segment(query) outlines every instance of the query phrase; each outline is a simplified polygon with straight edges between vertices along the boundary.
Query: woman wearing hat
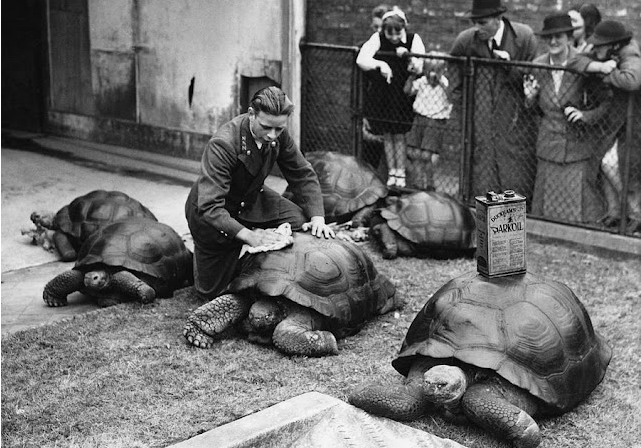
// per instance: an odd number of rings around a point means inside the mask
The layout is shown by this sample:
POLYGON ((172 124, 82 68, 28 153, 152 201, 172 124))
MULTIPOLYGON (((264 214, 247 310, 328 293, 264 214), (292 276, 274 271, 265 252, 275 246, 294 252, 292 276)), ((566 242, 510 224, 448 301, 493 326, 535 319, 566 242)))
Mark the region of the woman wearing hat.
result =
MULTIPOLYGON (((596 26, 594 33, 588 41, 593 46, 589 54, 580 54, 570 60, 568 66, 580 72, 599 76, 606 85, 613 87, 614 94, 610 127, 618 145, 619 170, 621 177, 626 168, 621 162, 629 158, 629 188, 626 196, 628 213, 628 220, 626 224, 626 233, 641 232, 641 92, 641 50, 633 35, 622 23, 612 20, 604 20, 596 26), (632 123, 627 123, 631 128, 631 140, 626 139, 626 119, 625 112, 628 107, 628 101, 633 101, 633 112, 632 123)), ((616 224, 620 210, 609 210, 606 219, 612 218, 616 224)))
POLYGON ((536 148, 538 164, 532 203, 532 214, 576 222, 594 222, 604 214, 603 203, 597 185, 597 178, 603 147, 601 129, 598 125, 608 111, 609 101, 606 89, 601 85, 591 86, 579 75, 556 67, 565 67, 569 59, 578 53, 572 45, 573 26, 568 13, 554 13, 544 19, 543 29, 537 33, 547 46, 547 52, 536 58, 533 63, 550 65, 550 69, 537 69, 534 73, 535 81, 530 85, 526 85, 526 102, 538 110, 541 116, 536 148))

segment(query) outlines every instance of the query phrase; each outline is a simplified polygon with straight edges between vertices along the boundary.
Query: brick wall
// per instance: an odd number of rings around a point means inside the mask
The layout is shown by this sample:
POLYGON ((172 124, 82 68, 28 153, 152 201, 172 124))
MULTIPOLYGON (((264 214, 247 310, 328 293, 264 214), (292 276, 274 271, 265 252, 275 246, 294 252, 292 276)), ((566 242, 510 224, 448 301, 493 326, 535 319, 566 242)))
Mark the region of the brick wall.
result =
MULTIPOLYGON (((341 45, 359 45, 373 33, 369 27, 371 8, 383 2, 380 0, 307 0, 307 26, 305 39, 309 42, 327 43, 341 45)), ((438 49, 448 51, 454 39, 459 32, 470 26, 470 21, 463 16, 471 8, 472 0, 398 0, 386 2, 391 5, 398 5, 407 15, 410 30, 419 34, 429 49, 438 49)), ((537 31, 541 29, 544 17, 551 12, 566 9, 581 1, 571 0, 503 0, 508 10, 506 15, 509 19, 527 24, 537 31)), ((602 0, 594 2, 599 8, 604 18, 619 20, 632 30, 636 39, 641 42, 641 0, 602 0)))

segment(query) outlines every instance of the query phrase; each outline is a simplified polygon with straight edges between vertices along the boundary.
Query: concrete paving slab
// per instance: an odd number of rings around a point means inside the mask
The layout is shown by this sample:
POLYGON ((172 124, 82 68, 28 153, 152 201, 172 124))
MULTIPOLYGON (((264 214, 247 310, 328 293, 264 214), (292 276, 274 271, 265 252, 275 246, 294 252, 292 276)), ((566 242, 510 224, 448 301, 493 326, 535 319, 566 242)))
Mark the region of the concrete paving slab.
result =
POLYGON ((61 307, 48 307, 41 296, 45 283, 57 275, 73 267, 73 263, 54 262, 3 273, 2 280, 0 305, 2 335, 43 325, 71 317, 86 312, 98 309, 95 301, 80 293, 71 294, 68 298, 68 303, 73 306, 61 307))
POLYGON ((342 447, 361 448, 381 447, 398 448, 465 448, 464 446, 449 439, 444 439, 392 420, 371 415, 336 398, 316 392, 309 392, 279 403, 264 410, 219 427, 177 444, 171 445, 171 448, 249 448, 253 447, 272 448, 338 448, 342 447))
MULTIPOLYGON (((59 137, 3 130, 3 145, 1 155, 1 264, 2 280, 0 288, 2 335, 52 322, 98 308, 94 301, 78 293, 69 297, 70 307, 48 308, 42 298, 43 286, 59 273, 72 268, 73 264, 60 262, 56 253, 44 251, 42 247, 32 245, 29 238, 21 234, 21 230, 31 225, 29 217, 32 211, 41 210, 56 211, 77 197, 96 189, 119 190, 135 198, 147 206, 160 221, 169 225, 184 238, 188 247, 192 248, 184 210, 184 204, 189 191, 199 172, 199 162, 109 145, 59 137)), ((285 191, 286 180, 271 175, 265 183, 277 191, 285 191)))

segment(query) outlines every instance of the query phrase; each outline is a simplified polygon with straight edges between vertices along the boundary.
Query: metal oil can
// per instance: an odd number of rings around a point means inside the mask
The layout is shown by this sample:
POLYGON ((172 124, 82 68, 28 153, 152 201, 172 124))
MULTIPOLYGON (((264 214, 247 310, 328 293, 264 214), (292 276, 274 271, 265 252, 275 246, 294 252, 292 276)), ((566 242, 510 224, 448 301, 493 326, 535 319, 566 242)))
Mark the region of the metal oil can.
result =
POLYGON ((526 214, 526 198, 516 193, 512 190, 507 190, 502 193, 489 192, 484 196, 476 196, 476 205, 477 248, 476 255, 478 272, 488 277, 497 277, 526 272, 526 228, 525 224, 526 214))

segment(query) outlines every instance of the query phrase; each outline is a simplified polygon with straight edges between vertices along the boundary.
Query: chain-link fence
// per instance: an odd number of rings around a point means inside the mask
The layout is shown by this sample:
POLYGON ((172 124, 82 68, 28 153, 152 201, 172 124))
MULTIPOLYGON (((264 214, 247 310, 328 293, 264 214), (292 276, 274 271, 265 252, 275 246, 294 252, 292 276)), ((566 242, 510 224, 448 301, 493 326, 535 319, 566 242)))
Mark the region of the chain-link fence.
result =
POLYGON ((638 236, 641 232, 641 141, 632 136, 641 126, 641 94, 611 89, 597 78, 583 76, 561 67, 473 58, 455 58, 444 54, 414 55, 414 60, 406 59, 396 67, 395 80, 389 83, 377 71, 363 72, 354 64, 359 48, 303 44, 303 62, 302 147, 304 151, 324 149, 355 155, 373 166, 381 178, 394 188, 444 191, 473 205, 475 196, 510 189, 526 196, 529 215, 546 220, 638 236))

